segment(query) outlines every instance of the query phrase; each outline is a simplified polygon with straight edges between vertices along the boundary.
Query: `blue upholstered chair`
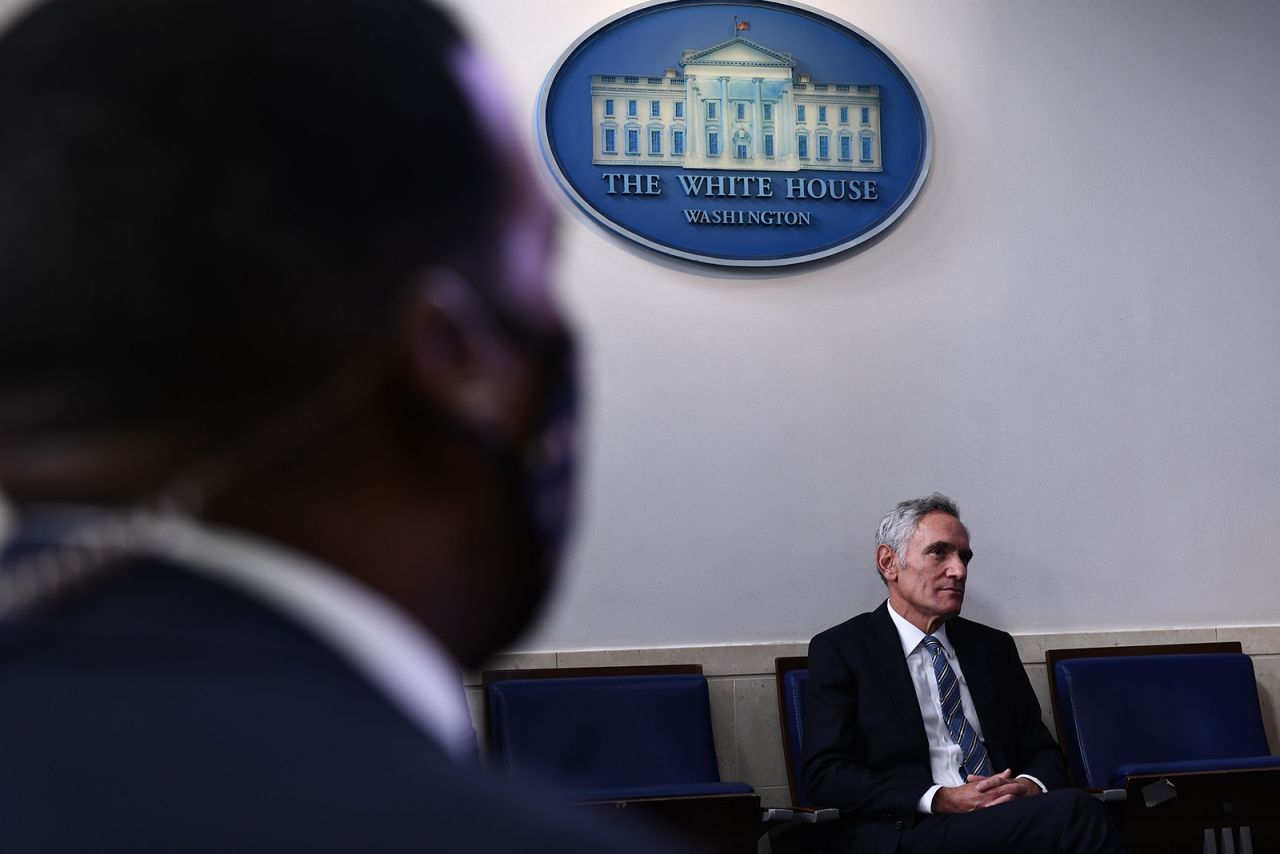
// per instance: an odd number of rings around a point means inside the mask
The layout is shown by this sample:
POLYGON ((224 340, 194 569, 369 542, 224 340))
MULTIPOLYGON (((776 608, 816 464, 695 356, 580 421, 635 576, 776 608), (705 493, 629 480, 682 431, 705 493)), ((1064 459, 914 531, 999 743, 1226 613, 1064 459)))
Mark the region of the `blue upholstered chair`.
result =
POLYGON ((690 832, 714 850, 755 850, 755 840, 764 830, 758 797, 747 783, 720 781, 710 714, 708 685, 699 665, 490 671, 483 674, 487 715, 489 764, 508 775, 558 789, 565 799, 588 804, 626 805, 632 813, 648 813, 690 832))
POLYGON ((779 706, 779 717, 782 733, 785 765, 793 804, 799 818, 804 812, 812 816, 811 821, 823 821, 834 820, 839 817, 839 811, 832 808, 820 808, 815 806, 805 790, 799 765, 801 757, 804 728, 804 706, 808 677, 807 656, 775 658, 775 675, 779 706))
POLYGON ((801 755, 804 721, 804 702, 808 676, 807 667, 807 656, 775 658, 775 675, 779 706, 779 719, 782 731, 785 764, 792 802, 797 807, 812 807, 811 802, 804 788, 799 766, 801 755))
POLYGON ((1074 782, 1082 787, 1106 789, 1125 788, 1127 777, 1185 772, 1267 768, 1280 768, 1280 756, 1272 755, 1266 738, 1251 658, 1238 651, 1232 652, 1127 655, 1091 654, 1087 651, 1055 650, 1048 655, 1059 735, 1074 782), (1086 657, 1068 657, 1074 652, 1084 652, 1086 657))
POLYGON ((770 832, 772 850, 777 854, 827 854, 838 848, 831 845, 827 837, 830 824, 824 824, 839 819, 838 809, 814 807, 804 788, 799 765, 802 754, 805 695, 808 677, 807 656, 775 658, 775 678, 779 708, 779 718, 786 771, 793 807, 793 821, 791 826, 776 828, 770 832), (812 826, 823 821, 822 826, 812 826))

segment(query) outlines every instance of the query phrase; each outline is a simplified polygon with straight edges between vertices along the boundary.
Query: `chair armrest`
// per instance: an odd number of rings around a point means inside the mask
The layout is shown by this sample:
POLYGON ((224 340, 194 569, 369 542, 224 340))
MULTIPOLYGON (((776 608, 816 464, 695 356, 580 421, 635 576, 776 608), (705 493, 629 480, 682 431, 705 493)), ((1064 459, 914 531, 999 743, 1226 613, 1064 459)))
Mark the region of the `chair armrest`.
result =
POLYGON ((794 821, 802 823, 818 823, 838 820, 841 812, 836 808, 825 808, 793 807, 794 821))
POLYGON ((1128 794, 1126 789, 1117 789, 1113 788, 1109 789, 1088 788, 1083 790, 1097 799, 1104 802, 1115 802, 1127 800, 1128 794))
POLYGON ((585 809, 626 809, 629 815, 660 825, 694 845, 696 850, 725 854, 756 851, 758 838, 772 826, 762 821, 759 795, 731 794, 673 797, 647 797, 580 802, 585 809))

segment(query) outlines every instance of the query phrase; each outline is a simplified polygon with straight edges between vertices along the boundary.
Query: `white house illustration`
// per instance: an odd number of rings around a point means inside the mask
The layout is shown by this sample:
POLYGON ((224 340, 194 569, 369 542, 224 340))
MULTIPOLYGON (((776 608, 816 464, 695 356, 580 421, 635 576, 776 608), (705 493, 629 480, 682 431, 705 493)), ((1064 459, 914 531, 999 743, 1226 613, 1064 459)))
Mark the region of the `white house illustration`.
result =
POLYGON ((881 172, 880 101, 879 86, 813 82, 806 73, 793 74, 796 63, 791 56, 738 37, 703 50, 686 50, 680 62, 683 73, 669 68, 662 77, 592 75, 593 164, 791 171, 806 169, 858 172, 881 172))

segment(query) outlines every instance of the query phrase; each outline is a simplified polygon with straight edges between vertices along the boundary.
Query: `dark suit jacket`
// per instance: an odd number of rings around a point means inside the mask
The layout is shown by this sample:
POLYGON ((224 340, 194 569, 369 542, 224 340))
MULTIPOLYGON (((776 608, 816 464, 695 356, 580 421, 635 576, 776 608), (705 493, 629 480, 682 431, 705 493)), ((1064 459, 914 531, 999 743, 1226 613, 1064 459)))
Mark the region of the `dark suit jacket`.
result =
MULTIPOLYGON (((884 602, 875 612, 861 614, 814 637, 809 646, 802 771, 808 792, 817 805, 843 808, 847 833, 876 850, 893 850, 898 832, 918 821, 917 801, 933 783, 924 726, 899 637, 884 602)), ((947 634, 960 661, 981 725, 993 769, 1034 775, 1050 789, 1067 786, 1064 762, 1055 741, 1042 722, 1040 708, 1009 634, 958 617, 947 621, 947 634)))
POLYGON ((308 632, 241 594, 157 561, 138 560, 128 568, 24 618, 0 626, 0 852, 158 851, 383 852, 641 852, 663 849, 640 829, 620 834, 591 815, 542 802, 505 788, 450 760, 434 742, 340 658, 308 632))

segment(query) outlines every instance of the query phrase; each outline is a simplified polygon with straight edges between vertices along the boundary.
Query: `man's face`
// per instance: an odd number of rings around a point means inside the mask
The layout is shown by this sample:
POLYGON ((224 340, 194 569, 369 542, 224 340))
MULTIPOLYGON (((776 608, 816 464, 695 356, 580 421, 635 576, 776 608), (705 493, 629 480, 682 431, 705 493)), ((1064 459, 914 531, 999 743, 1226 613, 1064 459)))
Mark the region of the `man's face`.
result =
POLYGON ((899 614, 926 633, 931 632, 948 619, 959 614, 963 603, 968 564, 972 556, 967 530, 958 519, 944 512, 933 512, 922 517, 905 547, 905 554, 901 558, 886 546, 879 546, 877 559, 888 584, 891 602, 899 614))

